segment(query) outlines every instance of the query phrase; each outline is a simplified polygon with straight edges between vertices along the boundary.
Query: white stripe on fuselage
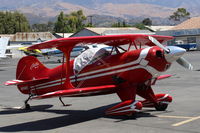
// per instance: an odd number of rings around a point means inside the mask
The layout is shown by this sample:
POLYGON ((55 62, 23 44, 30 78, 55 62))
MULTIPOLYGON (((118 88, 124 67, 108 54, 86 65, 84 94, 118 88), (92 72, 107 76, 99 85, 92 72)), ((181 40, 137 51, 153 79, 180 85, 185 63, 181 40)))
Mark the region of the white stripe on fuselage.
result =
POLYGON ((36 89, 42 89, 50 87, 52 87, 64 84, 64 81, 63 81, 61 82, 60 82, 52 84, 39 87, 36 87, 36 89))
MULTIPOLYGON (((35 87, 43 86, 49 84, 56 83, 54 82, 59 82, 60 81, 61 83, 61 79, 58 79, 56 80, 55 80, 48 82, 43 83, 35 85, 35 87)), ((63 78, 62 80, 65 80, 67 78, 63 78)))
MULTIPOLYGON (((147 56, 149 51, 151 47, 149 47, 144 49, 143 49, 140 54, 140 55, 137 60, 124 64, 111 67, 103 69, 101 69, 94 71, 83 73, 77 76, 76 82, 77 81, 79 81, 91 79, 100 77, 114 74, 131 70, 140 69, 140 68, 144 69, 150 73, 154 78, 154 76, 158 76, 159 72, 159 71, 152 67, 148 65, 147 66, 143 66, 138 64, 142 59, 145 60, 146 56, 147 56), (115 71, 104 72, 108 70, 114 70, 115 71), (94 73, 99 73, 101 74, 92 75, 90 74, 96 74, 94 73), (122 69, 116 70, 113 69, 118 69, 116 68, 120 68, 122 69), (131 66, 132 65, 136 65, 137 63, 137 66, 131 66), (78 78, 82 76, 85 76, 81 78, 78 78), (87 75, 91 75, 91 76, 87 76, 87 75), (124 67, 126 67, 128 68, 123 68, 124 67), (126 66, 130 66, 130 67, 128 67, 126 66)), ((50 87, 57 86, 61 84, 61 79, 58 79, 56 80, 55 80, 33 86, 30 88, 42 89, 50 87), (55 83, 58 82, 60 83, 55 83), (50 84, 52 85, 47 85, 50 84)), ((75 76, 71 76, 70 79, 71 82, 75 82, 75 76)), ((62 80, 64 80, 67 78, 63 78, 62 80)))
MULTIPOLYGON (((143 49, 140 54, 140 55, 137 60, 124 64, 120 65, 118 65, 111 67, 101 69, 94 71, 84 73, 77 75, 77 77, 86 76, 91 74, 103 72, 119 68, 130 66, 136 64, 137 64, 142 60, 140 59, 145 59, 148 54, 149 51, 151 47, 149 47, 144 49, 143 49)), ((71 76, 70 79, 75 78, 75 76, 71 76)))

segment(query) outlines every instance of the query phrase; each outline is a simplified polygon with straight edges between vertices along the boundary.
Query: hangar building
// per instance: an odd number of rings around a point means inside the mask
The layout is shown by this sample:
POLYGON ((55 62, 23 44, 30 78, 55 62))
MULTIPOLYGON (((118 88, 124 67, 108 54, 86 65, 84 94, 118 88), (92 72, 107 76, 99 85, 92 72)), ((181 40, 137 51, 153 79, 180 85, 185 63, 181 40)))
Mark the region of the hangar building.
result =
POLYGON ((171 45, 175 45, 180 46, 187 49, 188 50, 195 49, 200 50, 200 17, 195 17, 191 18, 174 27, 169 30, 165 31, 157 31, 156 34, 160 35, 164 35, 173 36, 176 38, 174 40, 169 42, 168 44, 171 45))
POLYGON ((134 27, 117 28, 101 27, 94 28, 92 27, 87 27, 85 28, 84 28, 81 30, 71 35, 70 37, 74 37, 87 36, 91 36, 106 35, 111 35, 126 34, 147 34, 151 35, 155 33, 148 31, 150 30, 141 30, 134 27))

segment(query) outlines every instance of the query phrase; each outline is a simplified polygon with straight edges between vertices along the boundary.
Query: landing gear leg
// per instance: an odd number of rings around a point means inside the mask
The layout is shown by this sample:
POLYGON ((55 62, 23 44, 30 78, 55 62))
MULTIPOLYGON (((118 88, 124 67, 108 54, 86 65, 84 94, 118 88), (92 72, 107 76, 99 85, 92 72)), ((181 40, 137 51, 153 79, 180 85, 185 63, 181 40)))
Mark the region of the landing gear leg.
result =
POLYGON ((33 95, 29 95, 29 97, 24 101, 24 105, 23 109, 28 110, 30 110, 31 109, 29 104, 28 103, 28 102, 32 96, 33 95))
POLYGON ((71 104, 65 104, 62 99, 62 97, 59 97, 59 99, 63 106, 71 106, 71 104))
POLYGON ((146 100, 142 101, 143 107, 156 107, 154 108, 158 111, 165 111, 167 109, 168 105, 168 104, 172 102, 172 97, 167 94, 157 94, 155 95, 151 87, 150 86, 144 89, 142 88, 138 88, 137 90, 137 94, 145 99, 146 100))

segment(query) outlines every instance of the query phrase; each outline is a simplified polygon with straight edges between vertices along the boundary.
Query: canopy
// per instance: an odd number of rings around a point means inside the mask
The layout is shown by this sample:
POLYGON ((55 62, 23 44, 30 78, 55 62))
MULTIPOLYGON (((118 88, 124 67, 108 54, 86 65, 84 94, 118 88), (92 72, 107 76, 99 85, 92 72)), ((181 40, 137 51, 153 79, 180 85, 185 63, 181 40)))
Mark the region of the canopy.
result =
POLYGON ((102 48, 91 48, 89 49, 88 49, 82 53, 77 57, 75 58, 74 62, 73 71, 74 69, 74 74, 76 75, 85 67, 89 64, 91 64, 95 62, 105 56, 108 55, 109 52, 106 49, 102 48))

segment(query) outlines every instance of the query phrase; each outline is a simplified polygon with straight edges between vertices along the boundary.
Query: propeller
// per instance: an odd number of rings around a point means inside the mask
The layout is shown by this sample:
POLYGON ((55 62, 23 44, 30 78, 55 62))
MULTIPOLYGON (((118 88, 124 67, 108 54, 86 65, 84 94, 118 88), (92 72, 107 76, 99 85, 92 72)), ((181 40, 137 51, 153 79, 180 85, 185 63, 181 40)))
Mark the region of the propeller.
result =
POLYGON ((193 68, 192 64, 188 62, 185 58, 181 57, 180 58, 176 60, 176 62, 187 69, 192 70, 193 70, 193 68))
POLYGON ((166 53, 165 52, 165 57, 168 62, 172 62, 176 60, 177 63, 183 67, 190 70, 193 70, 193 68, 192 64, 188 62, 185 58, 181 57, 186 51, 185 49, 175 46, 168 46, 166 47, 161 44, 158 40, 151 36, 149 36, 149 40, 157 46, 164 50, 166 53))
POLYGON ((167 53, 171 52, 170 51, 170 50, 163 46, 158 40, 151 36, 148 36, 150 41, 162 49, 167 53))

